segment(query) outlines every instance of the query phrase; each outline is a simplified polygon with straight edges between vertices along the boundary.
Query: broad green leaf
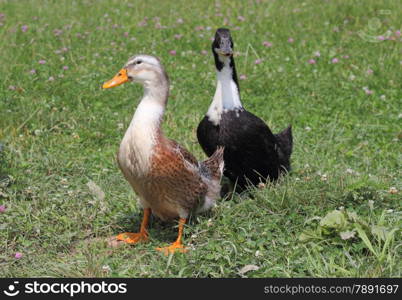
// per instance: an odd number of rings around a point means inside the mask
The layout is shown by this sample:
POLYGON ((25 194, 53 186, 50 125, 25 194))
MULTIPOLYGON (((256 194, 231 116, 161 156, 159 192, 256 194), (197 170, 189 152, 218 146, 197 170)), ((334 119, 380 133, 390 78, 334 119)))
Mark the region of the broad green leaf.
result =
POLYGON ((319 236, 313 232, 311 231, 305 231, 300 234, 299 239, 301 242, 305 242, 319 238, 319 236))
POLYGON ((343 229, 347 226, 347 221, 343 212, 336 210, 333 211, 328 213, 320 222, 320 226, 327 228, 331 228, 336 229, 338 230, 343 229))
POLYGON ((360 224, 356 223, 355 226, 355 227, 357 231, 359 236, 362 240, 368 249, 377 257, 378 257, 378 255, 376 251, 374 249, 366 233, 360 224))
POLYGON ((399 229, 397 228, 395 228, 388 232, 386 236, 386 240, 383 247, 381 254, 381 260, 385 257, 385 253, 394 236, 395 232, 399 229))

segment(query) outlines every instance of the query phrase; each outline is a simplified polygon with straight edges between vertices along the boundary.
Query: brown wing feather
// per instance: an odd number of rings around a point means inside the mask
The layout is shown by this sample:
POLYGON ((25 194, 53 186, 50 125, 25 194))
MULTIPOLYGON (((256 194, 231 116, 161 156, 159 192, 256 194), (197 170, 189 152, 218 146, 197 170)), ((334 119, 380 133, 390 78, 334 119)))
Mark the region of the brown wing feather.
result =
POLYGON ((207 169, 208 176, 209 174, 211 178, 216 180, 221 178, 222 176, 223 166, 224 162, 223 158, 224 152, 224 147, 218 147, 212 156, 202 162, 201 161, 201 165, 202 169, 207 169))
POLYGON ((175 141, 166 139, 157 145, 154 150, 154 154, 152 159, 151 170, 146 196, 148 202, 152 202, 152 208, 155 214, 164 219, 170 219, 178 217, 180 211, 189 212, 197 207, 201 199, 206 193, 208 188, 202 180, 201 175, 196 171, 198 167, 198 163, 194 156, 176 142, 175 141), (196 167, 193 171, 189 166, 190 164, 196 167))
POLYGON ((195 166, 198 166, 198 162, 196 158, 186 149, 174 140, 168 139, 167 141, 168 145, 167 146, 173 149, 175 149, 182 155, 185 160, 195 166))

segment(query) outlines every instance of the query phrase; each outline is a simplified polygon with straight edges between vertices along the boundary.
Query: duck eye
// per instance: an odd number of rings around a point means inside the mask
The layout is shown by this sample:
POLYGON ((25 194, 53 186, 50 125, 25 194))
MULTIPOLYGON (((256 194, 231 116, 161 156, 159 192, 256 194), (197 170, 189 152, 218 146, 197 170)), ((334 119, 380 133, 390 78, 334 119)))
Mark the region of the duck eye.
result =
POLYGON ((137 64, 137 65, 142 63, 142 60, 137 60, 135 64, 137 64))

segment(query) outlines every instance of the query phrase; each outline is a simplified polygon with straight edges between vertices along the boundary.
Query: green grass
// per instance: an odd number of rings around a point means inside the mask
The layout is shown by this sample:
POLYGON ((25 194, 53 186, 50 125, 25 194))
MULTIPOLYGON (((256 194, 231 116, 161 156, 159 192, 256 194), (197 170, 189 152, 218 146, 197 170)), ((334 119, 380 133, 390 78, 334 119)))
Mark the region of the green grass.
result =
POLYGON ((0 277, 16 276, 211 277, 238 277, 240 269, 246 265, 257 265, 259 269, 243 274, 249 277, 364 277, 401 276, 401 108, 402 41, 395 31, 401 29, 402 2, 381 0, 353 1, 220 1, 219 7, 215 2, 163 1, 92 1, 0 1, 0 10, 5 16, 0 18, 0 70, 2 86, 0 93, 0 201, 7 209, 0 215, 0 277), (231 28, 235 44, 238 73, 248 77, 240 81, 243 105, 265 120, 275 133, 291 123, 294 129, 293 172, 278 184, 251 191, 253 198, 246 195, 218 201, 217 207, 207 214, 195 216, 186 227, 184 242, 194 248, 188 253, 166 257, 153 249, 173 241, 176 234, 175 224, 164 224, 155 219, 150 224, 151 243, 130 247, 109 248, 104 239, 124 230, 137 230, 141 219, 141 213, 134 194, 116 165, 115 154, 142 92, 139 85, 127 85, 111 90, 101 90, 100 86, 117 72, 131 55, 138 53, 154 54, 160 57, 167 70, 173 86, 163 126, 166 134, 186 147, 200 159, 205 157, 196 140, 195 129, 208 107, 215 89, 215 74, 210 45, 214 30, 224 25, 231 28), (356 214, 365 227, 351 239, 341 240, 338 229, 322 229, 319 220, 332 211, 340 208, 356 214), (87 187, 89 180, 94 182, 105 192, 105 198, 96 198, 87 187), (315 232, 316 237, 303 241, 299 239, 303 232, 315 232), (385 35, 389 29, 395 39, 380 41, 375 36, 385 35), (316 51, 321 52, 314 65, 308 63, 316 51), (372 228, 381 228, 387 238, 375 233, 372 228), (24 254, 21 259, 14 259, 16 251, 24 254), (147 16, 147 26, 137 26, 147 16), (264 47, 263 41, 270 41, 273 47, 264 47), (363 32, 370 38, 361 38, 357 32, 363 32), (177 56, 170 55, 169 50, 177 50, 177 56), (261 64, 254 64, 255 59, 263 59, 261 64), (389 193, 393 186, 400 192, 389 193), (376 19, 382 27, 374 27, 376 19), (63 31, 58 37, 55 28, 63 31), (365 88, 374 92, 367 95, 365 88))

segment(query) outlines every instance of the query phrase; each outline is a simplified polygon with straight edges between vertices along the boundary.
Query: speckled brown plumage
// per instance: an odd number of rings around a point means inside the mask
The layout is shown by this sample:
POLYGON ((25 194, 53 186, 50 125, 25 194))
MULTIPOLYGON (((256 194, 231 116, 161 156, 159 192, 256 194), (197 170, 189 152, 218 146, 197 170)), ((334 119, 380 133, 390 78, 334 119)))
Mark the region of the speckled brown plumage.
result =
POLYGON ((163 137, 154 149, 154 153, 151 159, 151 167, 150 172, 147 177, 149 187, 144 195, 145 199, 151 206, 153 213, 164 220, 176 218, 183 214, 187 214, 198 206, 202 197, 206 195, 207 187, 197 170, 196 160, 191 154, 174 142, 163 137))
MULTIPOLYGON (((159 135, 158 142, 153 151, 149 173, 145 176, 136 176, 135 181, 132 180, 132 174, 129 175, 128 181, 133 184, 134 190, 151 209, 153 213, 163 220, 167 220, 174 219, 187 214, 201 206, 208 191, 208 181, 212 181, 219 182, 222 175, 223 153, 223 148, 219 148, 213 156, 206 160, 199 163, 193 155, 175 141, 168 139, 162 135, 159 135)), ((124 169, 120 167, 124 173, 124 169)))

